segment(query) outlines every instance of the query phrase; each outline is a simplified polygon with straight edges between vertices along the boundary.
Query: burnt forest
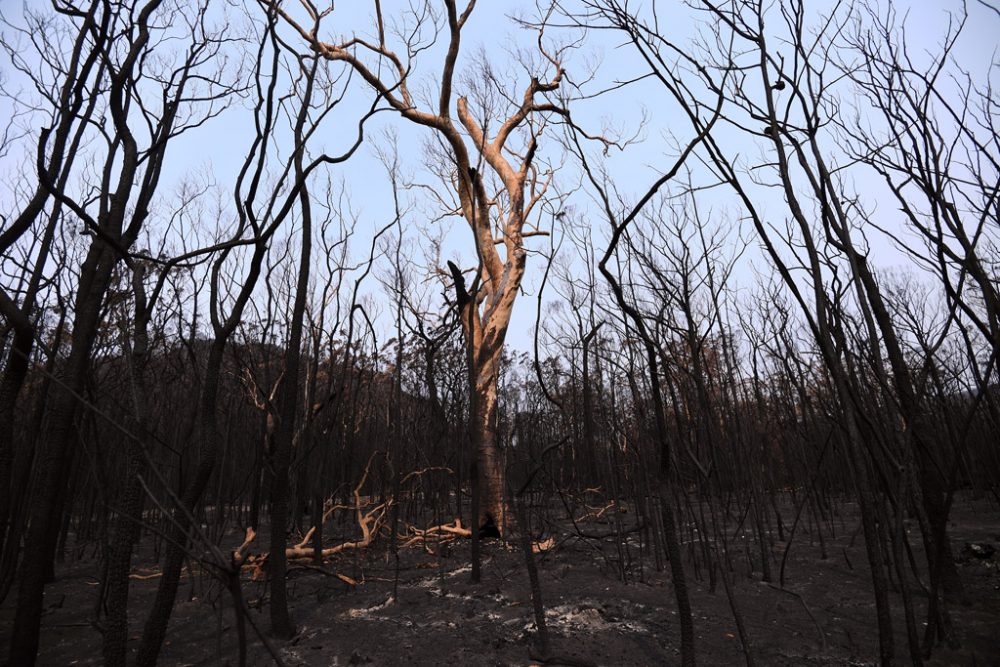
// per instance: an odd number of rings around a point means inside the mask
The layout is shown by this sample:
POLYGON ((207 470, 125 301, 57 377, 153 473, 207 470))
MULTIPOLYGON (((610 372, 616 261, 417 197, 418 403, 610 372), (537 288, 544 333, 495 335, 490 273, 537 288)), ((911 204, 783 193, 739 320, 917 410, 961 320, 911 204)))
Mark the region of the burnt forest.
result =
POLYGON ((0 3, 0 666, 572 666, 1000 666, 1000 3, 990 0, 21 0, 0 3))

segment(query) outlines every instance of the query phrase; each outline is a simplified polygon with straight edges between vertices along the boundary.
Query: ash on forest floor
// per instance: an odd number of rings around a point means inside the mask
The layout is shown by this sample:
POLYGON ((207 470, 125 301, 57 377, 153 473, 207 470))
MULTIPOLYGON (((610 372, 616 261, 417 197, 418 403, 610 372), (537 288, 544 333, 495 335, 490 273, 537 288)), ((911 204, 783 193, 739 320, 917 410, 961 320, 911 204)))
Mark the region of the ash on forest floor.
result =
MULTIPOLYGON (((528 647, 535 629, 521 552, 493 541, 485 543, 482 583, 470 584, 469 544, 454 544, 440 557, 417 548, 401 551, 397 599, 392 597, 395 562, 380 548, 329 562, 324 571, 296 567, 289 575, 290 607, 299 633, 289 642, 272 642, 288 667, 409 664, 481 666, 532 664, 528 647), (360 583, 353 587, 332 574, 344 574, 360 583)), ((821 559, 819 546, 802 531, 791 548, 786 566, 786 589, 760 582, 760 572, 748 572, 757 553, 734 540, 731 553, 741 553, 732 576, 734 591, 758 665, 872 665, 876 654, 876 626, 863 540, 853 529, 854 517, 845 517, 845 527, 826 539, 827 559, 821 559)), ((627 567, 629 583, 621 583, 619 552, 611 542, 599 544, 565 534, 555 549, 538 557, 548 627, 557 653, 585 658, 600 665, 667 665, 679 662, 679 633, 673 591, 667 572, 656 572, 648 558, 641 570, 635 560, 627 567)), ((963 646, 961 650, 938 649, 930 665, 1000 664, 1000 554, 1000 513, 983 501, 956 503, 951 531, 968 602, 950 607, 963 646)), ((162 665, 236 665, 236 636, 231 601, 206 574, 184 575, 161 660, 162 665)), ((92 622, 98 587, 95 561, 82 561, 60 568, 58 580, 47 588, 39 665, 100 665, 100 633, 92 622)), ((687 563, 697 644, 701 665, 745 665, 737 630, 720 580, 717 591, 710 594, 704 572, 687 563)), ((158 579, 133 580, 130 646, 135 649, 158 579)), ((250 580, 248 572, 244 587, 252 622, 262 629, 268 627, 267 586, 250 580)), ((274 664, 250 627, 249 664, 274 664)), ((901 601, 895 596, 899 661, 908 663, 901 601)), ((0 627, 5 642, 13 616, 13 593, 0 609, 0 627)), ((775 579, 785 545, 777 542, 773 551, 775 579)), ((914 588, 919 619, 925 612, 926 598, 914 588)), ((156 565, 148 562, 136 567, 137 573, 156 573, 156 565)), ((226 541, 238 545, 242 536, 234 534, 226 541)))

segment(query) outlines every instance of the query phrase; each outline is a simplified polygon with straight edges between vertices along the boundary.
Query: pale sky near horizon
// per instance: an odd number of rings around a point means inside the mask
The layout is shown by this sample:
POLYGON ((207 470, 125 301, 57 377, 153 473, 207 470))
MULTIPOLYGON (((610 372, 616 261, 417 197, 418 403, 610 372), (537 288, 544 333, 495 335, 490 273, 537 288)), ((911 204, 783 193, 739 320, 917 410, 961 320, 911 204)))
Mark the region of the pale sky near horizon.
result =
MULTIPOLYGON (((692 130, 660 88, 650 83, 641 83, 574 108, 575 119, 590 130, 600 131, 603 122, 635 131, 644 112, 650 120, 641 133, 645 140, 610 160, 609 166, 618 188, 625 197, 639 196, 674 157, 673 148, 664 138, 667 131, 683 142, 692 130)), ((423 143, 431 136, 428 129, 415 127, 391 112, 377 115, 365 130, 369 141, 349 162, 327 169, 334 182, 342 179, 360 223, 359 236, 354 245, 355 257, 367 253, 371 232, 392 219, 392 192, 371 140, 385 147, 385 130, 395 130, 403 171, 421 183, 430 181, 424 163, 423 143)), ((252 116, 246 108, 234 109, 180 139, 173 147, 163 192, 167 192, 194 170, 210 173, 221 187, 231 189, 252 135, 252 116)), ((532 47, 533 38, 506 17, 513 12, 533 13, 535 2, 481 1, 463 35, 462 56, 459 60, 456 95, 463 94, 463 76, 476 71, 473 57, 481 51, 500 77, 515 60, 509 46, 532 47)), ((573 53, 566 69, 578 78, 590 63, 600 63, 592 91, 611 81, 632 78, 643 72, 631 48, 610 34, 591 33, 584 47, 573 53)), ((968 2, 969 20, 953 54, 959 65, 981 78, 997 58, 1000 16, 977 0, 968 2)), ((939 44, 945 28, 948 9, 959 11, 960 2, 896 2, 898 16, 906 15, 911 47, 932 49, 939 44)), ((336 155, 353 139, 356 119, 371 100, 370 90, 355 78, 352 91, 313 147, 314 155, 323 150, 336 155)), ((535 314, 534 291, 543 270, 542 258, 530 257, 524 297, 519 300, 507 342, 516 349, 529 349, 535 314)), ((325 22, 330 39, 339 34, 372 34, 370 2, 339 2, 335 11, 325 22)), ((463 266, 472 266, 475 256, 465 224, 455 220, 446 224, 444 259, 454 258, 463 266)), ((564 166, 559 175, 561 189, 571 189, 579 180, 579 173, 559 147, 560 131, 554 126, 544 140, 539 157, 564 166)), ((409 212, 405 220, 409 255, 420 265, 422 252, 417 231, 435 211, 426 201, 409 212)), ((440 68, 440 50, 433 49, 421 55, 414 75, 431 87, 440 68)), ((684 44, 693 37, 690 12, 679 9, 666 15, 677 41, 684 44)), ((24 166, 24 154, 16 149, 0 159, 0 181, 10 182, 24 166)), ((751 249, 735 277, 741 288, 753 287, 755 254, 751 249)), ((749 159, 766 157, 764 142, 746 139, 733 149, 749 159)), ((878 256, 884 266, 904 261, 884 239, 878 256)), ((8 185, 0 188, 0 214, 16 213, 8 185)), ((0 65, 8 90, 16 91, 18 79, 5 60, 0 65)), ((590 199, 582 192, 570 201, 581 217, 586 217, 590 199)), ((593 238, 600 250, 605 238, 605 226, 594 221, 593 238)), ((0 125, 11 112, 11 101, 0 99, 0 125)), ((19 21, 12 2, 2 9, 8 21, 19 21)), ((512 89, 519 98, 527 76, 514 69, 520 75, 512 89)), ((529 248, 548 249, 548 239, 529 239, 529 248)), ((387 22, 391 22, 397 2, 383 4, 387 22)), ((367 292, 379 293, 377 280, 369 278, 367 292)), ((440 305, 440 288, 429 289, 434 301, 440 305)), ((779 216, 783 204, 779 195, 772 206, 779 216)), ((854 184, 864 197, 868 184, 854 184)), ((296 36, 285 30, 284 36, 294 45, 296 36)), ((825 8, 831 4, 825 0, 812 5, 825 8)), ((674 8, 659 1, 659 10, 674 8)), ((551 210, 545 217, 543 228, 550 222, 551 210)))

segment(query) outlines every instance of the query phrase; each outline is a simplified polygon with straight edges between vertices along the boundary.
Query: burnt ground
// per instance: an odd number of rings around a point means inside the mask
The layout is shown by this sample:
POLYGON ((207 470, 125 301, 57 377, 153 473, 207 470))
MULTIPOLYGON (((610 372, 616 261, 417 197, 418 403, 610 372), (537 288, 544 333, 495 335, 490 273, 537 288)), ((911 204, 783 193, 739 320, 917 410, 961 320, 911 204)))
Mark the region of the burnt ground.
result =
MULTIPOLYGON (((291 612, 299 630, 289 642, 272 642, 287 666, 449 664, 457 666, 533 664, 528 646, 534 629, 525 568, 519 551, 492 540, 485 545, 482 583, 469 584, 469 544, 454 543, 438 556, 416 547, 400 552, 398 599, 391 600, 395 564, 382 547, 329 561, 324 570, 296 567, 290 574, 291 612), (359 582, 355 587, 333 575, 342 574, 359 582)), ((874 665, 876 646, 874 609, 862 538, 850 505, 845 505, 835 538, 827 538, 828 559, 800 528, 786 567, 786 590, 748 577, 748 561, 738 535, 730 547, 743 555, 733 574, 735 595, 745 619, 757 665, 874 665)), ((621 583, 615 545, 563 535, 553 549, 538 558, 544 599, 555 651, 603 665, 667 665, 679 663, 679 636, 672 588, 666 573, 654 571, 649 558, 641 571, 634 562, 628 583, 621 583)), ((960 649, 937 648, 930 665, 1000 665, 1000 512, 986 501, 963 497, 955 503, 951 533, 957 553, 967 543, 993 545, 998 552, 985 559, 965 548, 959 569, 967 590, 967 601, 950 609, 962 644, 960 649)), ((196 568, 185 572, 160 665, 236 665, 236 633, 231 602, 208 575, 196 568)), ((100 636, 92 621, 98 587, 94 560, 61 566, 57 581, 47 588, 40 665, 100 665, 100 636)), ((700 665, 744 665, 732 614, 721 584, 713 595, 688 563, 700 665)), ((133 650, 157 585, 155 564, 136 566, 136 576, 152 574, 154 578, 134 580, 131 607, 133 650)), ((247 571, 243 585, 252 620, 263 630, 268 624, 265 584, 252 581, 247 571)), ((250 627, 249 665, 274 664, 250 627)), ((899 663, 908 664, 901 602, 895 595, 899 663)), ((0 629, 6 642, 13 615, 13 593, 0 608, 0 629)), ((922 624, 926 597, 913 590, 922 624)), ((238 546, 242 537, 234 532, 223 541, 226 548, 238 546)), ((776 544, 774 576, 784 546, 776 544)), ((587 530, 602 530, 592 522, 587 530)))

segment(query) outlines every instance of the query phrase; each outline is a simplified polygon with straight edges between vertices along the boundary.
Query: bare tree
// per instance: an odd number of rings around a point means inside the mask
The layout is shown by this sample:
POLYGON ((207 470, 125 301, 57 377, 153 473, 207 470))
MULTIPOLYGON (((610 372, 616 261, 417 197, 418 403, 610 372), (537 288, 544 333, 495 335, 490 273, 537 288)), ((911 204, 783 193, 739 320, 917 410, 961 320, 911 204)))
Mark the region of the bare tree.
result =
MULTIPOLYGON (((531 79, 518 97, 487 71, 479 71, 483 88, 474 100, 480 108, 472 108, 468 97, 454 92, 463 29, 472 16, 476 1, 469 2, 460 13, 455 0, 447 0, 443 20, 447 46, 442 63, 437 99, 423 109, 411 89, 411 74, 416 56, 426 49, 425 32, 436 31, 442 18, 429 2, 415 5, 411 18, 414 24, 402 36, 402 53, 390 43, 379 2, 374 2, 376 36, 372 41, 357 36, 342 42, 325 42, 317 32, 278 6, 277 10, 319 57, 346 63, 384 98, 386 103, 408 121, 433 130, 446 148, 449 179, 458 196, 458 211, 470 226, 479 264, 469 285, 460 267, 449 265, 454 282, 456 307, 461 316, 470 362, 471 434, 484 501, 479 521, 491 520, 502 531, 506 524, 504 464, 497 440, 497 385, 502 352, 516 297, 524 275, 527 257, 524 239, 539 232, 530 229, 529 220, 552 175, 536 163, 538 141, 551 116, 565 111, 546 97, 557 92, 563 80, 562 50, 549 54, 544 48, 539 28, 540 64, 523 63, 531 79), (499 184, 498 193, 490 193, 490 173, 499 184), (501 100, 509 107, 508 115, 497 117, 501 100), (514 149, 510 139, 518 135, 520 146, 514 149)), ((310 1, 302 3, 312 20, 323 15, 310 1)))

